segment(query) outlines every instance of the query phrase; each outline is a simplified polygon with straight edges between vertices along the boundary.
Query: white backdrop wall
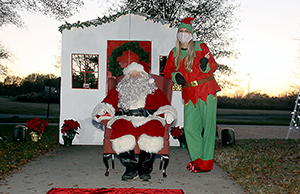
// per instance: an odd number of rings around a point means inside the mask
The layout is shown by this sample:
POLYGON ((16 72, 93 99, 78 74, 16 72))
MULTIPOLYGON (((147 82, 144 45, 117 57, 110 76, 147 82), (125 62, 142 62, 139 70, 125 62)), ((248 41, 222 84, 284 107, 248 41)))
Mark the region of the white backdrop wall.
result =
MULTIPOLYGON (((65 119, 73 119, 78 121, 81 125, 80 134, 75 137, 73 144, 78 145, 103 145, 103 125, 92 121, 91 114, 94 107, 98 103, 105 97, 106 93, 107 45, 107 40, 126 40, 151 41, 151 73, 155 74, 159 74, 159 55, 168 55, 169 51, 174 47, 175 41, 176 29, 169 28, 169 26, 159 23, 155 23, 151 21, 145 21, 144 17, 130 14, 119 18, 114 22, 101 25, 96 27, 92 26, 87 28, 74 28, 70 30, 64 30, 62 34, 62 57, 61 80, 60 125, 61 127, 65 119), (71 54, 99 54, 99 84, 98 89, 72 89, 72 70, 71 54)), ((177 110, 179 114, 177 119, 175 125, 183 126, 183 105, 180 91, 173 92, 172 104, 177 110)), ((170 145, 175 146, 179 145, 177 140, 174 140, 171 136, 170 141, 170 145)), ((59 131, 60 143, 63 144, 63 140, 59 131)))

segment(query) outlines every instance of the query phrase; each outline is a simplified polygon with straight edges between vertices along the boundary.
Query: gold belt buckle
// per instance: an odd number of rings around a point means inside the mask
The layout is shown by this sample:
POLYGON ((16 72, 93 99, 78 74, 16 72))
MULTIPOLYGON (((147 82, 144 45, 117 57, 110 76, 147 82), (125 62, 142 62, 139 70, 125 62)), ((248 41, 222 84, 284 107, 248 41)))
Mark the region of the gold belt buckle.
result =
POLYGON ((198 85, 198 82, 196 81, 192 81, 191 83, 190 81, 191 87, 194 87, 198 85))

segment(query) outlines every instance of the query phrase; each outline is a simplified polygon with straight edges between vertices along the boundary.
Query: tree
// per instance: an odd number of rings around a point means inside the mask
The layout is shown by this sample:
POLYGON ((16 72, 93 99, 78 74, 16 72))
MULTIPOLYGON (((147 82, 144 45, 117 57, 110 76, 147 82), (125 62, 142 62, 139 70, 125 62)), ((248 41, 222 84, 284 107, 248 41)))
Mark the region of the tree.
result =
POLYGON ((29 75, 26 76, 28 77, 23 78, 19 87, 19 93, 23 94, 33 92, 39 93, 44 91, 45 86, 49 86, 54 87, 57 89, 59 89, 60 83, 60 78, 57 77, 53 74, 43 74, 33 73, 29 75))
POLYGON ((57 41, 58 45, 57 43, 57 48, 56 52, 54 56, 53 66, 57 74, 58 73, 60 76, 61 72, 61 48, 62 42, 60 37, 57 41))
POLYGON ((1 44, 0 45, 0 59, 2 59, 0 62, 0 74, 1 76, 6 75, 7 71, 7 66, 3 64, 2 60, 5 60, 9 58, 9 53, 5 50, 1 44))
POLYGON ((20 27, 24 25, 22 21, 21 16, 18 12, 25 11, 33 12, 37 13, 41 13, 48 16, 53 17, 60 20, 71 17, 72 15, 78 11, 80 7, 84 4, 82 0, 50 0, 52 1, 46 0, 20 0, 16 1, 12 0, 0 0, 0 27, 6 24, 11 24, 20 27))
POLYGON ((12 52, 10 51, 1 44, 1 40, 0 43, 0 80, 2 80, 9 74, 9 70, 8 66, 9 64, 14 62, 15 58, 12 52))
POLYGON ((14 76, 14 75, 12 76, 8 76, 5 78, 3 83, 5 84, 3 85, 12 85, 16 87, 20 87, 22 80, 22 78, 18 76, 14 76))
MULTIPOLYGON (((161 18, 168 22, 171 27, 178 26, 184 17, 192 17, 196 18, 192 22, 198 40, 205 42, 209 47, 212 53, 216 59, 221 58, 234 58, 239 54, 233 46, 235 42, 235 36, 230 34, 235 28, 235 24, 239 21, 235 14, 239 7, 239 5, 235 5, 229 0, 175 0, 171 1, 167 0, 124 0, 120 6, 120 8, 110 10, 110 12, 136 12, 146 14, 153 18, 161 18)), ((218 77, 222 75, 230 75, 235 73, 232 68, 224 64, 220 64, 216 74, 220 74, 218 77)), ((218 80, 222 87, 230 85, 233 86, 232 82, 224 80, 218 80)))
MULTIPOLYGON (((40 13, 54 18, 60 20, 71 17, 74 14, 79 11, 79 8, 84 4, 82 0, 35 0, 0 0, 0 27, 6 24, 10 24, 14 25, 18 27, 24 27, 24 23, 22 21, 21 16, 18 12, 27 11, 34 13, 40 13)), ((0 76, 7 75, 8 70, 8 66, 3 63, 3 60, 10 60, 11 53, 0 44, 0 76)))
POLYGON ((216 58, 233 56, 237 54, 236 50, 231 47, 236 39, 232 36, 229 36, 230 32, 234 29, 235 22, 238 21, 235 14, 239 7, 238 5, 235 5, 229 0, 175 0, 171 1, 167 0, 124 0, 120 7, 110 12, 118 11, 125 12, 138 12, 146 14, 152 17, 157 17, 166 20, 172 26, 178 26, 184 17, 194 17, 193 23, 194 31, 197 35, 197 37, 201 37, 201 41, 207 42, 213 54, 216 58))

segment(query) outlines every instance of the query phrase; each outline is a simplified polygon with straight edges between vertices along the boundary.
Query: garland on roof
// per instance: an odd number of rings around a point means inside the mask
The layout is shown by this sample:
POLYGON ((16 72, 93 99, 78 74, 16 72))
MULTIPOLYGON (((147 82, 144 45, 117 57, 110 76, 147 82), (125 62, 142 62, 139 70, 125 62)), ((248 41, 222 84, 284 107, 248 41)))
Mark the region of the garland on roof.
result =
POLYGON ((110 57, 109 58, 108 66, 108 70, 113 74, 111 75, 117 77, 123 75, 123 68, 122 68, 117 60, 117 58, 123 55, 123 52, 128 51, 128 50, 136 54, 139 58, 139 62, 141 62, 143 61, 147 63, 147 65, 150 61, 149 57, 149 53, 142 48, 140 46, 138 42, 136 41, 130 41, 132 42, 127 42, 118 47, 113 50, 110 57))
MULTIPOLYGON (((99 17, 96 19, 83 22, 78 21, 78 22, 72 24, 67 22, 59 27, 59 32, 63 33, 63 30, 70 30, 73 28, 82 28, 82 29, 86 27, 87 28, 91 26, 95 26, 96 28, 99 24, 100 25, 108 23, 113 22, 117 19, 124 15, 126 15, 129 13, 127 12, 118 12, 118 13, 108 16, 110 17, 105 16, 101 18, 99 17)), ((167 21, 158 17, 152 17, 148 15, 142 13, 136 12, 129 12, 132 14, 138 15, 144 17, 146 21, 149 20, 154 21, 152 22, 157 23, 159 22, 163 24, 169 24, 169 27, 173 27, 175 24, 167 21)))

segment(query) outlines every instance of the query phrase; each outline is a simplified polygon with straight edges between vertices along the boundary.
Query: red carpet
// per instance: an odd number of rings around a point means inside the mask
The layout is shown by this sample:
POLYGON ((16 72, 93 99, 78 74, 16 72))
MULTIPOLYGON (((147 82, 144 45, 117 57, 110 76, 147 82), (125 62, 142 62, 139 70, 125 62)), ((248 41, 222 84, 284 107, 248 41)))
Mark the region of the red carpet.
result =
POLYGON ((138 194, 184 194, 183 190, 179 189, 153 189, 133 188, 96 188, 92 189, 80 188, 52 188, 51 190, 46 193, 49 194, 103 194, 107 193, 118 194, 133 194, 131 193, 138 194))

